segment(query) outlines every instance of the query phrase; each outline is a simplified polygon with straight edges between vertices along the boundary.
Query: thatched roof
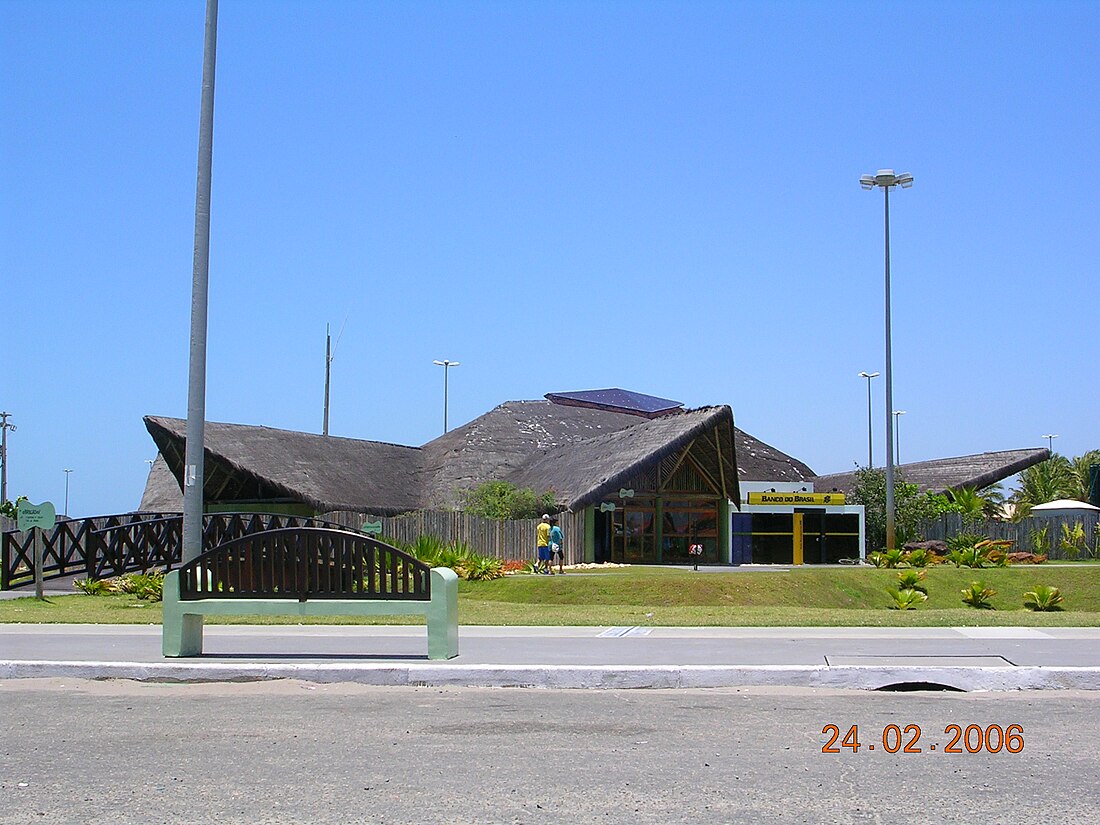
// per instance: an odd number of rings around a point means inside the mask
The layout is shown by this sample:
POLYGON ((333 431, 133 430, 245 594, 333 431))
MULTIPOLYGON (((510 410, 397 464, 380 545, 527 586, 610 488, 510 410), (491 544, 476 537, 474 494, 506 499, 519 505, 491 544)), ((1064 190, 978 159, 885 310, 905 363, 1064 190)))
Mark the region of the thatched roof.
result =
POLYGON ((786 454, 740 430, 737 430, 736 451, 740 479, 746 481, 799 482, 812 480, 815 474, 812 469, 802 462, 786 454))
POLYGON ((142 512, 182 512, 183 506, 183 496, 179 482, 173 474, 163 456, 158 454, 151 467, 139 508, 142 512))
POLYGON ((709 446, 700 462, 719 486, 725 481, 723 495, 738 500, 737 467, 733 444, 733 416, 728 405, 673 413, 592 438, 562 446, 535 456, 506 479, 520 486, 555 490, 560 503, 575 511, 617 490, 632 479, 644 474, 664 458, 676 454, 698 437, 705 438, 709 446))
MULTIPOLYGON (((383 515, 421 508, 445 509, 459 505, 462 492, 489 480, 504 480, 541 491, 554 490, 561 506, 574 510, 618 488, 620 481, 655 473, 658 464, 693 441, 692 460, 716 488, 738 501, 738 480, 802 481, 813 475, 807 466, 736 429, 729 406, 672 411, 658 418, 541 401, 510 401, 419 448, 237 424, 207 423, 205 434, 206 498, 218 502, 273 500, 304 502, 322 511, 351 510, 383 515)), ((142 507, 179 509, 186 422, 179 419, 148 416, 145 422, 165 461, 152 469, 142 507)))
MULTIPOLYGON (((416 478, 418 449, 393 444, 320 435, 264 427, 208 422, 205 427, 205 493, 208 500, 284 500, 304 502, 322 511, 341 510, 366 510, 382 515, 397 514, 420 506, 416 478)), ((186 422, 179 419, 147 416, 144 422, 178 484, 182 480, 186 422)))
MULTIPOLYGON (((939 492, 966 487, 981 489, 1001 481, 1049 458, 1050 452, 1045 448, 992 452, 899 465, 896 469, 906 482, 915 484, 923 491, 939 492)), ((813 479, 816 492, 827 492, 834 489, 849 494, 855 489, 856 471, 843 473, 820 476, 813 479)))

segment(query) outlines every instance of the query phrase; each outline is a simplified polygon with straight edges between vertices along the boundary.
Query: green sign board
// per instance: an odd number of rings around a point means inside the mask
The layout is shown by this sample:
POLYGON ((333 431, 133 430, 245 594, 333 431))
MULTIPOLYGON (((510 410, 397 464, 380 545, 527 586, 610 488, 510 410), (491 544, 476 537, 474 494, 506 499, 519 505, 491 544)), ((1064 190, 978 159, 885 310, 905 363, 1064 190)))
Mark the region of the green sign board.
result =
POLYGON ((365 533, 375 535, 380 535, 382 532, 382 520, 377 520, 372 522, 368 521, 363 523, 361 529, 365 533))
POLYGON ((25 501, 19 505, 17 513, 17 528, 21 531, 26 531, 36 527, 43 529, 52 529, 56 523, 56 514, 54 504, 47 501, 37 505, 25 501))

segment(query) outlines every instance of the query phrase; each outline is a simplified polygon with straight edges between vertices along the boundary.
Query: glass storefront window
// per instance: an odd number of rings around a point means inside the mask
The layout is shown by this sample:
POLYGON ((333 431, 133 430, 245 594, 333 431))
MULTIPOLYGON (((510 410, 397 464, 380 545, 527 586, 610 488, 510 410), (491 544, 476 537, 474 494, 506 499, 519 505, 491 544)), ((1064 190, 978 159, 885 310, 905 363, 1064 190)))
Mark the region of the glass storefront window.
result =
MULTIPOLYGON (((766 513, 753 512, 734 514, 732 520, 732 543, 734 563, 781 564, 792 564, 794 559, 794 515, 790 513, 766 513)), ((859 558, 859 516, 855 514, 833 513, 808 509, 801 512, 803 521, 803 559, 806 564, 836 564, 842 558, 859 558)))

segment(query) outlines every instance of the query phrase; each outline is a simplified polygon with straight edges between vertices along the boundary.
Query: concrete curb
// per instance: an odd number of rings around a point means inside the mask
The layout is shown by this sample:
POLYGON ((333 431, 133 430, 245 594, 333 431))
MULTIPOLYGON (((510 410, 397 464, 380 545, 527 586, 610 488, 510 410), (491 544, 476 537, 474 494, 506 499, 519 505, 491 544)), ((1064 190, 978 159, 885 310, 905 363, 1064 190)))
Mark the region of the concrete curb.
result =
POLYGON ((663 665, 476 665, 356 663, 246 664, 215 662, 109 662, 0 660, 0 679, 44 678, 125 679, 148 682, 223 682, 292 679, 321 683, 352 683, 380 686, 463 686, 574 689, 663 689, 757 686, 812 687, 872 690, 903 684, 940 685, 966 691, 1046 690, 1055 689, 1100 690, 1100 667, 915 667, 784 665, 663 665))

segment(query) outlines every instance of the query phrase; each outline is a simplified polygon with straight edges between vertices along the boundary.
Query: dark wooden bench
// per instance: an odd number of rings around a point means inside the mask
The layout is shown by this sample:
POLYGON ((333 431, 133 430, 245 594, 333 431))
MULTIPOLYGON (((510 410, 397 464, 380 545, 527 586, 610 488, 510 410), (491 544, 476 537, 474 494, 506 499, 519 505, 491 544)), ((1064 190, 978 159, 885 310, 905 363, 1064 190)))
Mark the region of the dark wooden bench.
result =
POLYGON ((458 654, 457 575, 448 568, 432 568, 410 555, 361 533, 324 528, 287 528, 259 532, 233 539, 212 549, 167 575, 164 583, 162 649, 166 658, 201 655, 204 615, 288 615, 297 616, 424 615, 427 621, 428 655, 430 659, 450 659, 458 654))

